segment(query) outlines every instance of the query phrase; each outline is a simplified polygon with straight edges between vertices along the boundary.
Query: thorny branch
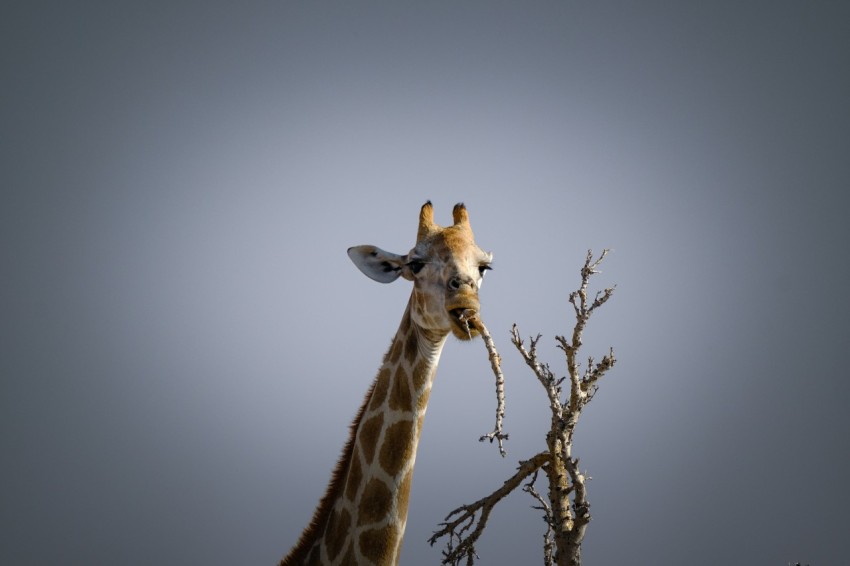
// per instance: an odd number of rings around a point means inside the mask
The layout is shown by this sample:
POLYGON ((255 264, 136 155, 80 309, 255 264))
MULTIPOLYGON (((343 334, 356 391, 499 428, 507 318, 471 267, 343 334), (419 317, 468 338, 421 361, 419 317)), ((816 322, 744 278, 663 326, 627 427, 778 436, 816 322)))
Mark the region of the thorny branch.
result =
MULTIPOLYGON (((606 288, 596 293, 592 300, 587 297, 590 278, 599 272, 597 268, 609 252, 605 248, 597 259, 589 249, 581 273, 581 284, 568 297, 576 315, 571 337, 556 336, 557 347, 565 353, 567 376, 557 378, 548 365, 538 358, 537 346, 541 336, 529 338, 527 348, 515 324, 511 331, 511 341, 546 391, 551 417, 550 428, 546 435, 547 451, 536 455, 532 459, 520 462, 519 471, 494 492, 472 504, 459 507, 447 516, 442 528, 428 540, 432 545, 441 537, 448 536, 447 548, 443 555, 443 564, 457 565, 463 559, 471 566, 476 558, 475 543, 485 528, 493 506, 530 477, 522 489, 534 498, 543 512, 547 528, 544 538, 544 563, 548 566, 581 566, 581 546, 590 518, 586 484, 590 478, 580 471, 578 458, 572 456, 573 435, 583 408, 593 397, 598 388, 598 381, 617 363, 611 348, 598 363, 588 356, 586 368, 581 372, 578 358, 586 325, 593 312, 607 302, 613 294, 615 287, 606 288), (538 473, 541 469, 546 473, 548 484, 546 497, 534 488, 538 473), (565 396, 561 385, 568 380, 568 392, 565 396)), ((494 432, 481 438, 498 438, 502 450, 501 418, 504 413, 504 382, 499 363, 500 359, 491 338, 478 317, 471 312, 469 320, 485 339, 493 370, 497 377, 497 423, 494 432)))
POLYGON ((495 427, 492 431, 479 437, 480 443, 488 439, 491 443, 497 439, 499 451, 502 457, 506 457, 506 450, 503 442, 509 439, 509 434, 503 432, 503 421, 505 413, 504 375, 501 370, 501 358, 496 349, 492 337, 478 314, 473 311, 464 311, 459 318, 467 325, 467 332, 471 334, 470 326, 476 329, 481 335, 487 349, 492 371, 496 378, 496 387, 497 403, 495 427))
POLYGON ((447 548, 443 553, 442 563, 457 566, 465 557, 467 565, 472 565, 475 557, 475 543, 485 528, 490 513, 495 505, 502 499, 518 487, 527 478, 534 473, 549 460, 549 453, 541 452, 528 460, 520 462, 517 472, 498 489, 489 495, 471 504, 465 504, 450 512, 446 517, 441 529, 435 532, 429 540, 430 545, 434 545, 437 540, 444 536, 448 536, 447 548), (476 525, 476 516, 479 512, 480 514, 476 525))

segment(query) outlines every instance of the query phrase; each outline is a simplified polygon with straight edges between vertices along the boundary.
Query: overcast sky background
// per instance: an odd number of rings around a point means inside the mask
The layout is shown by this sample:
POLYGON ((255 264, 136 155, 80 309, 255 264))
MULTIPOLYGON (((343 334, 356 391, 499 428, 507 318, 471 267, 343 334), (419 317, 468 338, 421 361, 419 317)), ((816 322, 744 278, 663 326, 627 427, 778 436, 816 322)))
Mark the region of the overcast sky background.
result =
MULTIPOLYGON (((466 202, 479 245, 496 255, 482 293, 482 313, 506 362, 508 458, 476 440, 494 424, 493 382, 483 344, 449 341, 443 355, 420 447, 402 564, 437 565, 441 551, 425 542, 447 511, 495 490, 521 460, 543 449, 548 416, 544 392, 509 347, 508 329, 516 321, 524 335, 544 333, 542 355, 563 372, 553 336, 570 330, 568 297, 587 249, 613 248, 596 285, 618 284, 615 296, 589 325, 585 354, 599 357, 613 345, 619 360, 579 425, 576 453, 594 480, 588 485, 593 518, 583 550, 586 564, 836 564, 848 561, 850 390, 845 360, 850 332, 848 196, 850 189, 850 8, 842 2, 246 2, 5 2, 1 17, 0 172, 0 564, 275 564, 293 543, 313 512, 356 410, 404 311, 410 284, 380 285, 363 277, 344 254, 349 245, 371 243, 402 254, 414 243, 418 206, 431 198, 440 224, 450 223, 452 204, 466 202)), ((478 547, 482 564, 539 564, 543 524, 529 496, 518 492, 498 506, 478 547)))

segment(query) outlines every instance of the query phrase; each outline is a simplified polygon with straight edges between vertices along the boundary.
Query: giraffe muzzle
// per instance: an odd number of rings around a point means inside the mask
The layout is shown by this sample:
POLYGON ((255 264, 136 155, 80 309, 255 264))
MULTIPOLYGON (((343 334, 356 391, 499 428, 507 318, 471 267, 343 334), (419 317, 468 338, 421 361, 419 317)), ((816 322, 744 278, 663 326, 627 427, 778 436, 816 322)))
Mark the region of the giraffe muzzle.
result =
POLYGON ((473 306, 469 305, 448 309, 453 325, 452 329, 455 336, 463 340, 468 340, 480 334, 474 324, 470 324, 470 320, 478 317, 478 305, 473 306))

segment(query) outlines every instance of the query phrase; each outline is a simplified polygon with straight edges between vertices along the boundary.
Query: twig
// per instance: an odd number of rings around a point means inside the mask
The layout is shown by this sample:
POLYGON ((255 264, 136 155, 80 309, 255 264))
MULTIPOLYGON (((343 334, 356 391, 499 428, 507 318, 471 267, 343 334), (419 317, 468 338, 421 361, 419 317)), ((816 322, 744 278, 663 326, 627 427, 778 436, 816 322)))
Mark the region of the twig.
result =
POLYGON ((497 404, 495 426, 493 430, 479 438, 480 443, 488 439, 490 443, 497 439, 499 451, 502 457, 506 457, 506 450, 503 442, 509 439, 509 434, 503 432, 503 421, 505 413, 505 403, 504 376, 501 370, 501 358, 497 351, 492 337, 478 314, 473 311, 464 311, 459 317, 467 326, 467 331, 471 333, 468 326, 475 328, 481 335, 486 347, 492 370, 496 379, 496 388, 497 404))
POLYGON ((444 553, 443 564, 458 565, 465 557, 469 565, 475 556, 475 543, 485 528, 491 511, 498 502, 514 490, 527 478, 534 473, 549 460, 549 453, 541 452, 528 460, 520 462, 517 472, 498 489, 489 495, 471 504, 463 505, 452 511, 447 515, 441 529, 435 532, 428 540, 429 544, 433 546, 440 537, 449 536, 448 548, 444 553), (476 519, 476 515, 480 511, 480 516, 476 519), (457 545, 452 544, 456 538, 457 545), (474 526, 473 530, 466 534, 474 526))
POLYGON ((538 468, 534 473, 530 480, 523 487, 523 491, 530 494, 540 505, 533 507, 544 512, 544 520, 547 526, 547 529, 543 536, 544 540, 543 546, 544 552, 544 566, 554 566, 554 540, 553 538, 554 532, 551 507, 543 497, 536 489, 534 485, 536 482, 539 470, 538 468))
POLYGON ((556 380, 554 375, 547 364, 541 363, 537 357, 537 344, 542 335, 529 339, 529 349, 526 349, 524 344, 520 336, 518 326, 514 324, 511 330, 511 334, 512 342, 535 375, 541 384, 546 389, 552 415, 553 419, 560 419, 563 411, 563 406, 561 400, 561 389, 560 385, 563 380, 556 380))

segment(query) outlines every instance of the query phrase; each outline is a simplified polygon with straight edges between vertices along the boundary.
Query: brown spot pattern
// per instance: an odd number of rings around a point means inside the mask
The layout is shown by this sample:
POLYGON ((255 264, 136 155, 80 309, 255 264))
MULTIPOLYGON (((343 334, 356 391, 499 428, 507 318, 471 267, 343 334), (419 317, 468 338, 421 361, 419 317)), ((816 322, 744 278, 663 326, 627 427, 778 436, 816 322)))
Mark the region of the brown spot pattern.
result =
POLYGON ((406 334, 410 329, 411 322, 409 310, 406 310, 401 321, 398 333, 402 335, 406 334))
POLYGON ((360 445, 364 453, 364 457, 367 464, 371 464, 374 457, 377 443, 383 423, 383 415, 380 413, 365 422, 361 425, 360 436, 360 445))
POLYGON ((325 540, 329 559, 333 561, 340 553, 346 541, 351 525, 351 518, 350 514, 347 510, 343 509, 341 511, 337 510, 331 516, 327 528, 325 540))
POLYGON ((391 363, 396 364, 400 357, 403 350, 403 343, 400 338, 395 340, 392 346, 390 351, 389 358, 391 363))
POLYGON ((388 427, 385 433, 379 456, 381 466, 389 475, 394 476, 399 472, 407 461, 411 458, 413 451, 414 429, 414 423, 410 420, 401 420, 388 427))
POLYGON ((419 392, 427 382, 430 374, 430 372, 424 361, 420 359, 413 369, 413 386, 415 391, 419 392))
POLYGON ((400 484, 397 497, 397 516, 400 521, 405 522, 407 516, 409 501, 409 497, 411 489, 413 473, 413 469, 411 469, 405 474, 404 478, 400 484))
POLYGON ((389 368, 382 368, 378 373, 369 406, 370 410, 375 410, 380 407, 386 397, 389 386, 390 378, 390 372, 389 368))
POLYGON ((420 413, 426 409, 429 399, 431 390, 429 389, 423 392, 422 392, 417 401, 417 409, 420 413))
POLYGON ((355 500, 359 486, 363 478, 362 468, 360 462, 359 452, 356 446, 353 451, 349 469, 345 493, 346 497, 352 502, 355 500))
POLYGON ((304 563, 305 566, 321 566, 321 548, 318 544, 314 546, 304 563))
POLYGON ((418 352, 418 344, 417 337, 415 332, 410 332, 405 340, 404 355, 407 361, 411 364, 415 359, 418 352))
POLYGON ((362 555, 376 564, 392 564, 395 543, 398 538, 398 528, 391 524, 378 529, 372 529, 364 531, 360 537, 360 550, 362 555))
POLYGON ((372 479, 365 486, 358 510, 358 514, 357 525, 360 526, 372 524, 380 521, 387 515, 392 503, 392 494, 386 484, 376 479, 372 479))
POLYGON ((396 369, 389 401, 389 405, 391 409, 404 411, 408 412, 412 411, 412 400, 409 385, 409 381, 407 373, 402 366, 396 369))
POLYGON ((353 540, 349 545, 345 554, 339 566, 358 566, 354 553, 353 540))

